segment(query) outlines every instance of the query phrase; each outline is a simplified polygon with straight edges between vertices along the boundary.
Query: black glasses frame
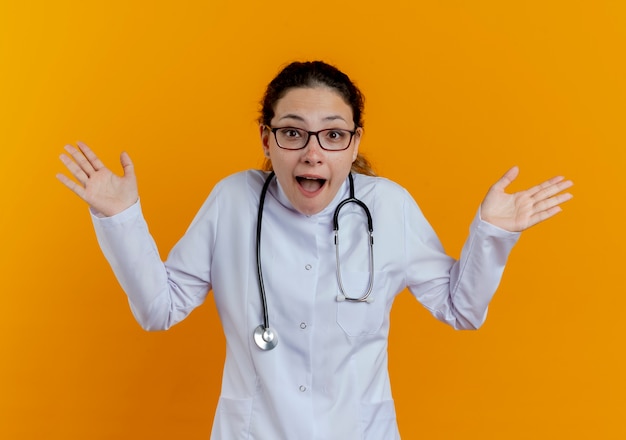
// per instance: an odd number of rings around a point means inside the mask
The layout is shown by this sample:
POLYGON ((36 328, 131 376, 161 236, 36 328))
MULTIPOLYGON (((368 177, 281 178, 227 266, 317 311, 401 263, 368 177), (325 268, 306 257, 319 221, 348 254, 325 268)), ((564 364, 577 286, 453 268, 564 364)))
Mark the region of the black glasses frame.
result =
POLYGON ((306 148, 311 138, 311 136, 315 136, 317 138, 318 144, 323 150, 328 151, 343 151, 348 149, 356 132, 358 127, 351 131, 346 129, 325 129, 317 131, 308 131, 300 128, 287 126, 285 127, 273 127, 266 125, 265 127, 269 129, 274 135, 276 143, 279 147, 279 148, 287 150, 294 151, 300 150, 306 148), (278 141, 276 132, 283 129, 293 129, 307 134, 307 138, 303 146, 299 148, 286 148, 280 145, 279 141, 278 141), (328 131, 339 131, 346 132, 350 133, 350 137, 349 141, 345 147, 340 149, 331 149, 325 148, 319 138, 319 134, 328 131))

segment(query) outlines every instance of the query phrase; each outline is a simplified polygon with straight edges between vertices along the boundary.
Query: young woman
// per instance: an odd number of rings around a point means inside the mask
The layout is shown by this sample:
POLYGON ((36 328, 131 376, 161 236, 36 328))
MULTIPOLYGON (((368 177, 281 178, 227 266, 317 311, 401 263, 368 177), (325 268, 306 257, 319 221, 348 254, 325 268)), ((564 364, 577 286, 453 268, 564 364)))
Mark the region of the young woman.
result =
POLYGON ((61 159, 77 182, 59 174, 59 180, 89 204, 99 243, 127 295, 136 320, 147 330, 164 330, 185 318, 212 290, 226 336, 227 350, 221 392, 212 432, 212 439, 399 439, 387 368, 387 344, 390 310, 395 296, 406 287, 436 318, 458 329, 477 329, 484 321, 489 303, 499 283, 505 262, 521 231, 560 212, 559 205, 572 197, 564 191, 573 184, 559 176, 515 195, 504 191, 517 174, 517 167, 510 170, 489 190, 471 225, 470 234, 457 262, 445 254, 437 237, 408 192, 390 180, 374 176, 366 160, 358 154, 363 129, 361 93, 344 73, 323 62, 290 63, 269 85, 264 96, 259 131, 268 169, 239 172, 218 183, 183 236, 163 263, 142 216, 133 166, 128 154, 122 153, 123 176, 114 175, 86 145, 68 146, 61 159))

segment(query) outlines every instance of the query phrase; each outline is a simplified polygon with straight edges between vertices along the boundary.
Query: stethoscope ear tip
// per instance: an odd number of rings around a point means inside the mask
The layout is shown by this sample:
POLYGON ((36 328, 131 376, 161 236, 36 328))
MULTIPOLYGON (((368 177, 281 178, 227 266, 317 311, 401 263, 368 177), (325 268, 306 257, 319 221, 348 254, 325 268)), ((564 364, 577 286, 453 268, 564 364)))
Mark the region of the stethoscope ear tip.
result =
POLYGON ((341 294, 337 295, 336 299, 338 302, 342 302, 346 300, 346 296, 341 294))

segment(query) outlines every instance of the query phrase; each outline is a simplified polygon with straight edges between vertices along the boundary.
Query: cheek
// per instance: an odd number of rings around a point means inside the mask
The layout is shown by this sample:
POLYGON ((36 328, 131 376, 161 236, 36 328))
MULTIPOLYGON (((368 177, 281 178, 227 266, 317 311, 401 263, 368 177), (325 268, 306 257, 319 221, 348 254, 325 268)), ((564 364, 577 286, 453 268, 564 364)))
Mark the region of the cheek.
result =
POLYGON ((341 184, 347 177, 351 170, 353 161, 351 160, 352 156, 350 155, 341 160, 334 163, 333 166, 333 174, 337 184, 341 184))
POLYGON ((284 154, 284 150, 276 148, 270 149, 271 153, 272 163, 274 168, 285 172, 289 172, 289 170, 294 168, 296 162, 293 157, 284 154))
POLYGON ((341 161, 341 166, 344 168, 351 169, 352 164, 356 159, 358 154, 358 150, 354 149, 344 156, 341 161))

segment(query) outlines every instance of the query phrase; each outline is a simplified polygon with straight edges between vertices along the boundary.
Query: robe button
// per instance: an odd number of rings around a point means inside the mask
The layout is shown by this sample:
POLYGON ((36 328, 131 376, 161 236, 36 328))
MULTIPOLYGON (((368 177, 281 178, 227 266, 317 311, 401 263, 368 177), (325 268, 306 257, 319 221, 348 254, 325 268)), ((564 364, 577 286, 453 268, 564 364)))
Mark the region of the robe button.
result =
POLYGON ((305 322, 301 322, 300 324, 300 328, 302 329, 306 329, 307 325, 305 322))
POLYGON ((306 271, 311 270, 312 266, 313 265, 307 264, 305 267, 305 269, 308 270, 306 271))
POLYGON ((301 385, 299 388, 299 389, 301 392, 305 392, 307 388, 305 387, 307 386, 301 385))

